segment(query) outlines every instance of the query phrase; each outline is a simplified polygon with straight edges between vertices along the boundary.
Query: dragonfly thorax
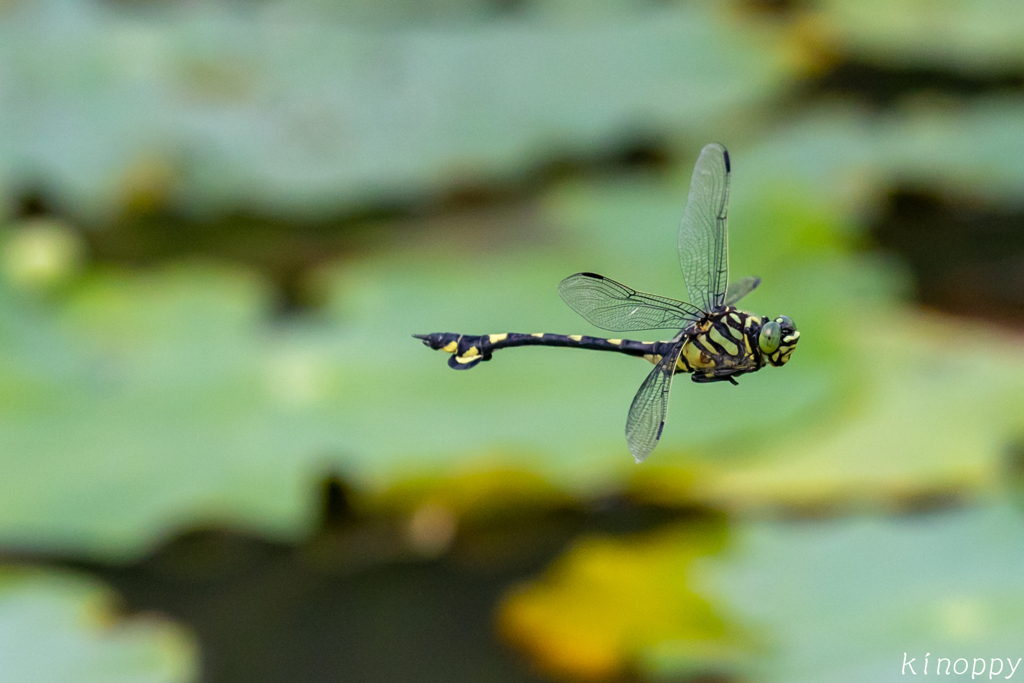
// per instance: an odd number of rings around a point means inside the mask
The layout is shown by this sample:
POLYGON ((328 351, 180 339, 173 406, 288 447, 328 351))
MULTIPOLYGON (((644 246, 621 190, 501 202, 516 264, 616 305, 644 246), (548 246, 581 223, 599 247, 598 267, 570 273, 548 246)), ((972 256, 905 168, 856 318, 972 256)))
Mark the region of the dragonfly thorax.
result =
POLYGON ((763 320, 759 317, 728 306, 722 308, 690 327, 684 334, 684 341, 677 365, 677 372, 693 372, 695 381, 717 381, 733 375, 757 370, 763 364, 757 346, 757 336, 763 320))
POLYGON ((788 361, 799 337, 790 319, 783 316, 771 322, 759 316, 727 306, 719 309, 684 331, 683 344, 676 367, 676 372, 691 372, 695 382, 723 381, 742 374, 756 371, 768 364, 779 367, 788 361))

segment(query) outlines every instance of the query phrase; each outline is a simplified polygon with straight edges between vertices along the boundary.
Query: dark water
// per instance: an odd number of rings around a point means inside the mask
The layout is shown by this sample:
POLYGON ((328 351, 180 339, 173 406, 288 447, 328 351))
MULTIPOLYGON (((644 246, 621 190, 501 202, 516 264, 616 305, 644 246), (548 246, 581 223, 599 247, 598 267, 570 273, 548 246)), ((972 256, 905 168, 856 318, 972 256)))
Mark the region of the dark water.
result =
MULTIPOLYGON (((604 499, 581 507, 512 510, 492 519, 462 524, 452 545, 441 557, 426 559, 411 551, 404 540, 404 520, 355 517, 336 501, 337 488, 328 487, 324 528, 307 542, 290 546, 221 529, 191 530, 173 539, 150 556, 132 564, 92 564, 71 558, 47 559, 46 564, 69 567, 97 576, 117 590, 128 613, 160 612, 194 631, 201 647, 203 683, 309 683, 390 681, 523 683, 546 680, 519 655, 502 644, 495 631, 496 608, 507 587, 535 576, 575 538, 585 533, 630 534, 685 520, 726 524, 722 516, 705 510, 660 508, 634 504, 623 498, 604 499)), ((40 558, 21 558, 37 564, 40 558)))
POLYGON ((1024 208, 990 206, 980 202, 956 201, 922 188, 897 188, 890 193, 887 210, 871 229, 871 234, 880 246, 899 255, 909 267, 913 275, 916 299, 923 304, 954 313, 1019 325, 1024 322, 1024 208))

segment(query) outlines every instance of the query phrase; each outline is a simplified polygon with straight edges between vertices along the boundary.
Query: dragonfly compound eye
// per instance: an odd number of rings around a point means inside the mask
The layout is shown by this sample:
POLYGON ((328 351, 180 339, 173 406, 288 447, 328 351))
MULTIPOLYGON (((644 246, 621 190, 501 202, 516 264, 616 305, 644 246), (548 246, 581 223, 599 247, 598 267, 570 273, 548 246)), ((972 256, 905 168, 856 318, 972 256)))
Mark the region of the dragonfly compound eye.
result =
POLYGON ((773 321, 767 323, 761 328, 758 341, 760 349, 765 353, 770 354, 775 352, 779 347, 781 339, 781 329, 778 322, 773 321))

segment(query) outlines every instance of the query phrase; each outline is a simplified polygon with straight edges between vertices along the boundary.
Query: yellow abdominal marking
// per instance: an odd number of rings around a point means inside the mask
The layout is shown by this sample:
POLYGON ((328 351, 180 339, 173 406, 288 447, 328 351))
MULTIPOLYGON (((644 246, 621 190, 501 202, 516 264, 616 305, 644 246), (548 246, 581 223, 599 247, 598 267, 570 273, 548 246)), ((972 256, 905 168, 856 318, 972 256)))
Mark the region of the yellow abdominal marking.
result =
POLYGON ((579 342, 583 339, 581 335, 569 335, 569 338, 574 341, 579 342))
POLYGON ((544 336, 544 333, 535 333, 531 334, 532 337, 541 338, 544 336))
POLYGON ((465 358, 470 359, 475 357, 479 355, 479 351, 477 347, 473 346, 462 355, 461 358, 465 358))
POLYGON ((457 351, 458 346, 456 341, 450 342, 442 348, 443 351, 449 353, 453 353, 457 351))
POLYGON ((714 362, 709 358, 707 354, 703 352, 688 340, 683 346, 682 353, 692 368, 697 369, 706 369, 714 367, 714 362))
POLYGON ((456 356, 455 359, 458 362, 464 364, 472 362, 476 357, 456 356))
POLYGON ((739 347, 733 342, 724 337, 717 329, 712 328, 709 333, 709 337, 714 341, 721 345, 727 354, 735 356, 739 354, 739 347))
POLYGON ((662 360, 662 355, 646 354, 642 357, 646 360, 656 365, 658 363, 662 360))
POLYGON ((607 340, 610 344, 617 345, 621 345, 622 341, 621 339, 609 339, 607 340))
POLYGON ((493 344, 505 340, 508 336, 506 332, 502 334, 493 334, 489 335, 489 341, 493 344))

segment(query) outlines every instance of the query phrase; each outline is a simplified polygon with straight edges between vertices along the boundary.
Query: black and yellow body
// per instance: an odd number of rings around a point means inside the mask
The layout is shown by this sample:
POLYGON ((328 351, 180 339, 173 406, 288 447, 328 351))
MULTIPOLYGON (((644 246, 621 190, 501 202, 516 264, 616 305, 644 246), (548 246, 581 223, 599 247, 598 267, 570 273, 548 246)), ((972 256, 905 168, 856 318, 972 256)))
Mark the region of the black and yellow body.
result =
POLYGON ((672 379, 678 373, 690 373, 694 383, 728 381, 737 385, 736 378, 769 365, 778 366, 788 363, 800 336, 789 317, 764 318, 736 309, 734 305, 760 285, 760 278, 748 277, 730 283, 728 271, 728 230, 727 221, 731 166, 728 153, 720 143, 705 145, 696 163, 678 234, 678 256, 690 300, 684 301, 639 291, 597 273, 581 272, 562 280, 558 291, 565 302, 593 326, 614 332, 634 332, 652 330, 675 330, 675 336, 669 341, 643 341, 575 335, 506 333, 474 336, 451 333, 415 335, 431 348, 449 353, 449 367, 465 370, 491 359, 495 350, 520 346, 555 346, 615 352, 643 358, 655 365, 638 389, 627 415, 625 434, 630 451, 638 463, 646 458, 660 441, 665 422, 672 379))
POLYGON ((544 346, 565 347, 618 352, 640 357, 649 356, 657 352, 660 346, 672 346, 672 344, 657 342, 643 342, 621 339, 610 339, 578 335, 563 335, 543 333, 526 334, 520 333, 506 333, 474 336, 454 333, 435 333, 427 335, 414 335, 432 349, 442 350, 451 354, 448 364, 454 369, 462 370, 472 368, 482 361, 490 360, 494 351, 505 348, 525 346, 544 346))
POLYGON ((693 373, 692 379, 696 382, 735 381, 735 377, 758 370, 769 363, 778 366, 787 363, 800 334, 780 319, 784 336, 779 348, 772 353, 764 353, 759 345, 759 336, 765 319, 729 306, 687 327, 672 341, 645 341, 577 335, 505 333, 485 335, 464 335, 456 333, 435 333, 427 335, 414 335, 430 348, 451 354, 448 363, 453 369, 464 370, 491 359, 494 351, 505 348, 528 346, 553 346, 615 352, 638 357, 657 364, 665 357, 678 351, 674 373, 693 373))
POLYGON ((778 348, 770 352, 764 351, 759 343, 762 328, 767 320, 728 305, 682 332, 683 345, 677 362, 677 372, 693 372, 692 380, 700 383, 727 380, 735 383, 735 377, 761 369, 767 364, 778 366, 784 365, 789 359, 799 339, 799 333, 788 319, 780 317, 774 321, 780 325, 782 339, 778 348))

